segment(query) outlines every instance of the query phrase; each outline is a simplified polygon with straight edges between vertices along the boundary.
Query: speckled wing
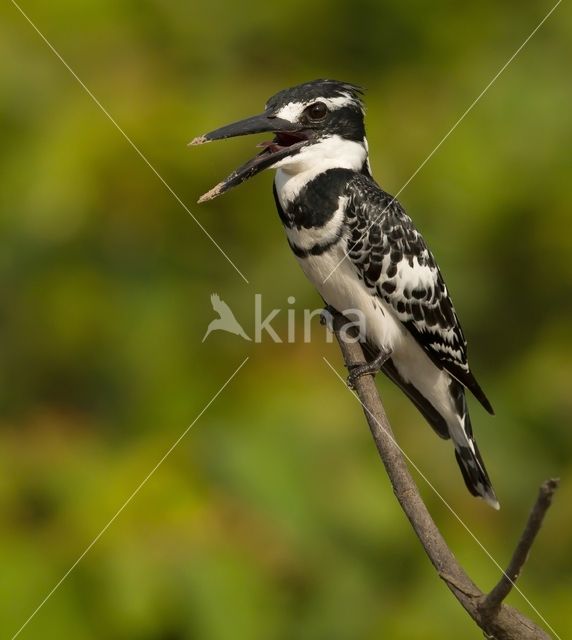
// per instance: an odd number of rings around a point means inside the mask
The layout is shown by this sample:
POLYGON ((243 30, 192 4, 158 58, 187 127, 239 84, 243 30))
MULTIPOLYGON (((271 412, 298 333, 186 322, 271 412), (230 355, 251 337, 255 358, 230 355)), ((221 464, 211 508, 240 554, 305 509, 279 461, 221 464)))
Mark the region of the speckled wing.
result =
POLYGON ((399 319, 438 367, 444 369, 471 391, 489 413, 493 413, 492 407, 470 370, 467 361, 467 344, 446 286, 436 263, 424 240, 398 202, 382 190, 367 176, 359 175, 348 184, 346 217, 350 235, 348 241, 347 250, 360 278, 391 307, 399 319))

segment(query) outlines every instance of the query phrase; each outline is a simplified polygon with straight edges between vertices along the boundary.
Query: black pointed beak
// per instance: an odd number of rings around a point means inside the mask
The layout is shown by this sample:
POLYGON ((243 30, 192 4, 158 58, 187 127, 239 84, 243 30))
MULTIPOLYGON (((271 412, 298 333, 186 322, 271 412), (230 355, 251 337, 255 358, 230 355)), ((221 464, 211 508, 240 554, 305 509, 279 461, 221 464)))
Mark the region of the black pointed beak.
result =
POLYGON ((188 146, 198 145, 217 140, 240 136, 273 131, 288 131, 289 128, 294 129, 294 125, 288 121, 262 113, 258 115, 247 118, 219 128, 213 131, 193 139, 188 146))
POLYGON ((247 180, 261 171, 272 166, 282 159, 294 154, 307 143, 311 136, 311 131, 301 129, 299 125, 290 122, 265 113, 263 113, 219 128, 192 140, 188 145, 193 146, 221 139, 266 132, 272 132, 276 134, 273 141, 264 142, 257 145, 264 150, 229 175, 229 176, 200 198, 199 203, 212 199, 247 180))

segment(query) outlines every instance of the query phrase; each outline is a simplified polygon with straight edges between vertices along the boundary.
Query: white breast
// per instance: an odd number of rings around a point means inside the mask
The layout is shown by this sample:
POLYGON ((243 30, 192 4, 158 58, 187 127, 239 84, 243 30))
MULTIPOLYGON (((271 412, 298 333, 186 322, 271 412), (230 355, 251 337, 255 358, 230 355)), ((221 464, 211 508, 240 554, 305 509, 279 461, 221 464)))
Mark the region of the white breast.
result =
POLYGON ((338 265, 344 256, 344 250, 345 242, 341 242, 321 255, 297 258, 305 274, 318 290, 320 294, 326 302, 342 313, 352 310, 357 310, 365 323, 365 327, 368 338, 372 343, 380 347, 393 350, 397 349, 405 337, 406 331, 390 309, 378 296, 372 294, 358 277, 350 260, 346 258, 338 265))

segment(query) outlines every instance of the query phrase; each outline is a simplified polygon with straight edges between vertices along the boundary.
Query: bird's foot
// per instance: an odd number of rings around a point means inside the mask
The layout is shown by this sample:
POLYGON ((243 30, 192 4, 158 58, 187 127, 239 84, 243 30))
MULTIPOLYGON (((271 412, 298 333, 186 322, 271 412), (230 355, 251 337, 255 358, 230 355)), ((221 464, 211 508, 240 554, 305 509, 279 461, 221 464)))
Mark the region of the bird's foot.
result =
POLYGON ((355 389, 355 384, 357 379, 365 375, 370 375, 374 376, 379 372, 383 365, 389 358, 392 355, 390 350, 381 349, 378 355, 372 360, 368 362, 352 364, 347 368, 350 370, 347 381, 348 387, 351 389, 355 389))

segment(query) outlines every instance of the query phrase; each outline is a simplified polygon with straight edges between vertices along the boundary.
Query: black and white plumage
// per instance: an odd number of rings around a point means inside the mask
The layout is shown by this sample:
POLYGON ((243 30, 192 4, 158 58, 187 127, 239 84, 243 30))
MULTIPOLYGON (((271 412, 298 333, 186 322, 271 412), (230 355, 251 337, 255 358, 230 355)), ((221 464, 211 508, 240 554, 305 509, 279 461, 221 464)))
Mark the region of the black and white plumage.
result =
POLYGON ((469 491, 498 509, 498 503, 473 435, 464 389, 470 390, 490 414, 492 407, 469 368, 466 341, 442 275, 423 238, 398 202, 378 186, 371 176, 360 88, 350 84, 327 80, 319 80, 282 91, 270 99, 263 114, 222 128, 194 140, 195 145, 215 139, 272 130, 276 135, 273 141, 261 144, 263 151, 203 197, 200 201, 212 198, 266 168, 275 168, 274 197, 290 246, 308 279, 313 283, 326 303, 341 312, 357 308, 365 319, 367 350, 373 359, 383 349, 391 354, 382 367, 383 372, 402 389, 441 437, 453 439, 457 461, 469 491))

